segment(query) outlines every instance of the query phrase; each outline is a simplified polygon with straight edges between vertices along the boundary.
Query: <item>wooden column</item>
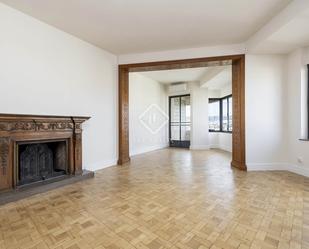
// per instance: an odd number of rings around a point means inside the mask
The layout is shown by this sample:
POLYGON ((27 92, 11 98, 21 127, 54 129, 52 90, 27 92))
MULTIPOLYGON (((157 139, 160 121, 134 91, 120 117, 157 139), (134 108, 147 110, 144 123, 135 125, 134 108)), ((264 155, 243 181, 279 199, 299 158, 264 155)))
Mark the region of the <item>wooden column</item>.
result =
POLYGON ((74 125, 73 139, 74 143, 74 160, 75 164, 74 173, 76 175, 81 175, 83 171, 82 168, 82 130, 81 126, 84 121, 80 119, 72 118, 74 125))
POLYGON ((121 165, 130 161, 129 152, 129 72, 128 68, 120 66, 119 67, 119 121, 119 155, 118 164, 120 164, 121 165))
POLYGON ((233 148, 231 165, 241 170, 247 170, 246 164, 245 131, 245 55, 236 60, 233 60, 232 65, 232 83, 233 105, 233 127, 232 144, 233 148))

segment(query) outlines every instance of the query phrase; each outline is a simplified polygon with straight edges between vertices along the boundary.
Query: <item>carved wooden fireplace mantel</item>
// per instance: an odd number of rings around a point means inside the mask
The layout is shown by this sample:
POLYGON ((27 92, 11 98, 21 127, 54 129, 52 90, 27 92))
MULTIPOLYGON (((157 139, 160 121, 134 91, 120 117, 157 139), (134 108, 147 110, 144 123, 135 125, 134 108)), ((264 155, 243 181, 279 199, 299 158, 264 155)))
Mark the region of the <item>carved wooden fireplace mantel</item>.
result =
POLYGON ((18 183, 17 165, 18 159, 18 147, 20 143, 50 141, 64 141, 67 146, 67 174, 72 176, 75 175, 81 175, 83 171, 82 168, 82 123, 89 119, 90 117, 51 116, 31 115, 0 114, 0 192, 16 188, 18 183))

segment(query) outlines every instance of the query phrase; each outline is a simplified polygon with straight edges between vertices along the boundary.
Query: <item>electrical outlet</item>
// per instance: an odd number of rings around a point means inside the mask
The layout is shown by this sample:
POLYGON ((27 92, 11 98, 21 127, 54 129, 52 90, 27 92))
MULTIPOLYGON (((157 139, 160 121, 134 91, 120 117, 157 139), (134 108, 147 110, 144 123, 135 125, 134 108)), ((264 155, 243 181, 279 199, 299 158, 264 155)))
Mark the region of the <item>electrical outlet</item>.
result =
POLYGON ((298 163, 302 164, 303 162, 303 158, 302 157, 298 157, 297 159, 298 163))

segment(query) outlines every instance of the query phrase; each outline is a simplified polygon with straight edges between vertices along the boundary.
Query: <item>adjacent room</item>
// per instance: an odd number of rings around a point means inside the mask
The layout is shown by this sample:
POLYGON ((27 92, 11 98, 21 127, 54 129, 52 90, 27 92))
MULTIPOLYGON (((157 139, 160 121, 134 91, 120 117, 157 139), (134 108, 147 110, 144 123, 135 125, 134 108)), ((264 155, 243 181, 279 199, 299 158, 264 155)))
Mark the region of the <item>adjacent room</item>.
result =
POLYGON ((153 1, 125 0, 0 0, 0 249, 269 249, 309 249, 309 0, 159 0, 153 1))
POLYGON ((138 72, 129 73, 129 98, 130 156, 133 156, 161 149, 172 148, 180 148, 194 150, 200 150, 219 149, 232 153, 232 66, 216 66, 214 67, 207 67, 154 71, 138 72))

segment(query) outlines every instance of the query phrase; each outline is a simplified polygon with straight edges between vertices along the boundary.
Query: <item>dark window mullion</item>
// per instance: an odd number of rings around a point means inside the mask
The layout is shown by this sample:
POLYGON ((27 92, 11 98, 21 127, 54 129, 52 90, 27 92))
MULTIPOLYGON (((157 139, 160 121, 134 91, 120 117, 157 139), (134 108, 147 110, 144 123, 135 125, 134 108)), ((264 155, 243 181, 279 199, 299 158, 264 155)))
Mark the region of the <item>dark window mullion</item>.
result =
POLYGON ((221 98, 220 101, 220 114, 219 112, 220 118, 220 132, 222 132, 223 128, 223 102, 221 98))
POLYGON ((227 113, 226 115, 227 119, 227 125, 226 128, 227 126, 227 131, 231 130, 229 128, 230 123, 229 110, 229 99, 231 98, 227 98, 226 101, 227 109, 226 107, 227 113))
POLYGON ((307 139, 309 139, 309 64, 307 64, 307 72, 308 70, 307 74, 308 72, 307 77, 307 82, 308 80, 307 85, 307 139))
POLYGON ((179 109, 180 113, 179 118, 179 135, 180 141, 182 141, 181 132, 181 116, 182 112, 181 103, 181 97, 179 97, 179 109))

